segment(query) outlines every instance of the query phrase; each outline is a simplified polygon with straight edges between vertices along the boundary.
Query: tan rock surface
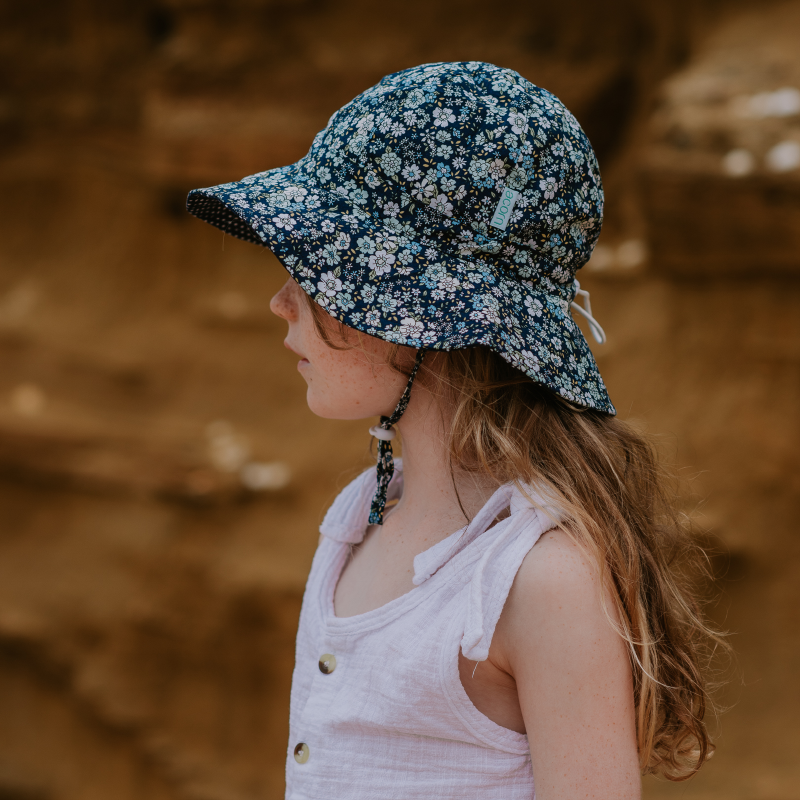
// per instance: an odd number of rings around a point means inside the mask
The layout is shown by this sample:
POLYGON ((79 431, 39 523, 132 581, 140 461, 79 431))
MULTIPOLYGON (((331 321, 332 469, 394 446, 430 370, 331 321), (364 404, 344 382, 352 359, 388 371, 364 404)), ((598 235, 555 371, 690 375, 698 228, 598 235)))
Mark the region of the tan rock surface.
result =
POLYGON ((642 179, 643 196, 655 262, 661 268, 680 275, 739 274, 753 275, 753 271, 800 275, 800 33, 800 4, 791 1, 733 16, 711 36, 691 64, 666 81, 662 102, 653 119, 652 138, 645 150, 642 179))
MULTIPOLYGON (((765 273, 751 249, 735 282, 714 267, 716 247, 698 238, 698 264, 718 277, 701 282, 676 279, 668 245, 650 219, 651 240, 642 244, 632 148, 661 80, 696 46, 700 48, 684 72, 689 83, 714 60, 698 37, 730 3, 568 3, 545 9, 513 4, 505 21, 488 20, 482 3, 406 4, 403 9, 364 3, 258 2, 234 6, 173 0, 162 5, 47 4, 46 14, 8 3, 0 13, 0 63, 13 66, 0 92, 0 408, 0 798, 86 799, 275 798, 282 794, 293 639, 301 595, 323 510, 347 479, 369 462, 367 424, 318 421, 305 408, 303 386, 266 304, 284 277, 271 254, 229 239, 183 213, 184 191, 296 159, 335 108, 383 74, 421 61, 477 57, 509 65, 560 95, 577 112, 600 151, 611 204, 605 269, 596 258, 583 279, 610 342, 596 353, 620 413, 655 433, 690 485, 686 508, 724 553, 714 559, 724 594, 710 612, 734 632, 744 683, 727 689, 719 753, 695 781, 680 787, 647 782, 647 796, 707 800, 793 797, 798 783, 798 571, 800 336, 800 285, 765 273), (246 464, 262 465, 276 488, 256 491, 242 480, 246 464)), ((681 188, 692 214, 679 216, 674 193, 657 208, 678 236, 706 212, 705 199, 681 188)), ((668 150, 658 181, 681 174, 664 133, 655 133, 648 154, 668 150)), ((668 115, 696 112, 678 100, 668 115)), ((734 226, 722 210, 719 229, 734 226)), ((751 201, 764 214, 763 195, 751 201)))

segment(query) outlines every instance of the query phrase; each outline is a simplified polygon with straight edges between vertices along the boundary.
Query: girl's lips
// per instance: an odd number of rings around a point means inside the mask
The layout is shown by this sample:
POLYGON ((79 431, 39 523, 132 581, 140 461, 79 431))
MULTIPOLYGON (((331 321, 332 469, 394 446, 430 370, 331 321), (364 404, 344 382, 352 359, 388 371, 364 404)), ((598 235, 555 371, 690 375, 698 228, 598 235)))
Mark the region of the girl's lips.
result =
POLYGON ((284 346, 292 352, 299 356, 300 356, 300 360, 297 365, 297 368, 300 369, 310 363, 307 358, 302 356, 290 346, 287 340, 284 340, 284 346))
MULTIPOLYGON (((302 358, 304 358, 301 354, 296 351, 291 347, 286 339, 285 339, 283 343, 285 347, 294 353, 302 358)), ((308 359, 303 359, 306 360, 308 359)))

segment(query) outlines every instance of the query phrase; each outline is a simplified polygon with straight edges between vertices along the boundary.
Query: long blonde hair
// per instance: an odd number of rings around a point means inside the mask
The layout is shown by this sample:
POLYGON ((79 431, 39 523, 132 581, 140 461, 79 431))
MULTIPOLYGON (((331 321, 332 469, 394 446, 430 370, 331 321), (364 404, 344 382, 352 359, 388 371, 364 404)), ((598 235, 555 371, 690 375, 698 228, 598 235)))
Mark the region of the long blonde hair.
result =
MULTIPOLYGON (((442 394, 449 420, 445 434, 452 472, 482 472, 499 485, 512 482, 539 486, 566 511, 565 529, 597 567, 616 609, 606 614, 628 645, 632 669, 639 757, 642 772, 659 774, 671 780, 684 780, 694 774, 715 750, 703 720, 710 703, 704 670, 713 646, 727 647, 722 637, 704 621, 690 578, 705 559, 677 511, 674 494, 652 444, 624 421, 593 410, 575 407, 529 378, 485 346, 435 353, 435 364, 417 377, 442 394)), ((319 333, 331 347, 347 347, 349 329, 342 325, 342 346, 332 342, 327 317, 311 300, 319 333)), ((390 367, 408 373, 408 352, 392 344, 387 359, 390 367)))

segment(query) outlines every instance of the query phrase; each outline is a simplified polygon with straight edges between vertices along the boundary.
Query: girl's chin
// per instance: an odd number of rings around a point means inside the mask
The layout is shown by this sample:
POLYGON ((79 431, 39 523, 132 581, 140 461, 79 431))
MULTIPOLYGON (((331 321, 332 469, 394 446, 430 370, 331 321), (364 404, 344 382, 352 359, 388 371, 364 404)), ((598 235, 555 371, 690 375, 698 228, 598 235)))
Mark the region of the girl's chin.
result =
POLYGON ((301 371, 306 367, 310 366, 310 362, 305 357, 298 362, 297 367, 298 370, 301 371))

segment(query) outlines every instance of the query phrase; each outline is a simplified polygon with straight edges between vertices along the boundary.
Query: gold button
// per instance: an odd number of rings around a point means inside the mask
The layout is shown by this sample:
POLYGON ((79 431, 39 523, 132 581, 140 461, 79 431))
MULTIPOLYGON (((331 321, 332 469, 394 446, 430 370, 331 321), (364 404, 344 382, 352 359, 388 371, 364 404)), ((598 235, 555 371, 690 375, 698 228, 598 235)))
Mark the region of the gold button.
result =
POLYGON ((294 750, 294 757, 297 763, 302 764, 307 762, 310 754, 309 748, 307 744, 303 742, 297 744, 294 750))
POLYGON ((319 660, 319 669, 324 674, 331 674, 336 668, 337 663, 335 656, 331 654, 323 654, 319 660))

